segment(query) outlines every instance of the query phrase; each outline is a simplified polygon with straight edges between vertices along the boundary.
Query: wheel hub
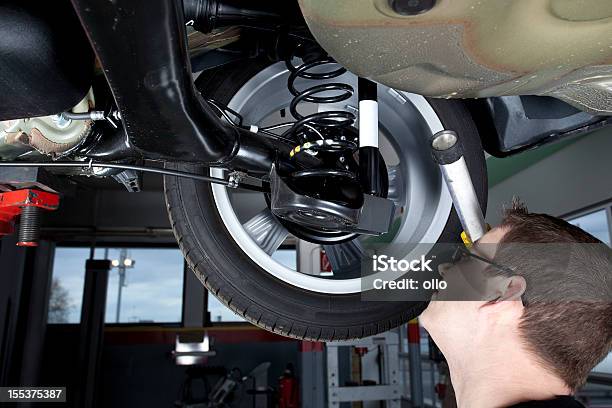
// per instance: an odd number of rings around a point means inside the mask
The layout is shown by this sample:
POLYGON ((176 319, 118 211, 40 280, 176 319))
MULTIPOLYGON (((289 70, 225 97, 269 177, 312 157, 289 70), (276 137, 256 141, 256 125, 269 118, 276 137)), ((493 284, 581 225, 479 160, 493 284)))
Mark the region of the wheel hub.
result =
MULTIPOLYGON (((411 247, 412 242, 432 243, 438 240, 448 219, 452 204, 447 190, 443 186, 440 173, 427 154, 427 139, 434 133, 443 129, 440 119, 424 97, 382 87, 379 94, 382 147, 381 151, 386 162, 389 179, 388 197, 395 201, 397 210, 392 232, 382 237, 380 242, 402 242, 409 246, 402 250, 402 255, 408 257, 416 256, 421 247, 411 247)), ((252 231, 264 223, 258 217, 263 217, 271 224, 281 224, 284 229, 299 239, 320 243, 330 255, 337 250, 338 258, 348 263, 360 254, 361 241, 355 233, 317 230, 275 217, 269 210, 269 197, 262 197, 258 206, 256 193, 248 196, 249 207, 241 205, 240 196, 222 186, 212 186, 216 206, 225 225, 235 241, 248 256, 264 270, 277 278, 297 287, 320 293, 357 293, 362 291, 362 282, 358 275, 337 275, 334 265, 334 277, 318 277, 283 265, 270 256, 271 250, 260 242, 271 241, 271 232, 261 239, 252 231), (255 207, 264 209, 258 214, 255 207)), ((286 86, 289 73, 284 64, 280 63, 263 70, 250 80, 233 96, 228 106, 240 113, 247 123, 254 123, 260 126, 270 126, 283 120, 283 108, 287 107, 293 97, 286 86)), ((356 97, 338 104, 333 109, 353 109, 358 102, 356 97)), ((357 78, 348 72, 341 81, 356 84, 357 78)), ((223 176, 223 169, 210 169, 213 176, 223 176)), ((310 111, 317 111, 317 105, 311 107, 310 111)))

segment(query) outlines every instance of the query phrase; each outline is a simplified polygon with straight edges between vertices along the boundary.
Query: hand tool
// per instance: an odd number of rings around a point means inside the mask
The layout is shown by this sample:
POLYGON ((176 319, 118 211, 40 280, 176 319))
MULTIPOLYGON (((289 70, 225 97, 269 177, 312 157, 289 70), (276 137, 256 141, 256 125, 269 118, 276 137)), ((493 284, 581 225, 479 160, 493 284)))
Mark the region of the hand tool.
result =
POLYGON ((434 160, 440 167, 446 184, 451 195, 453 203, 463 228, 462 241, 469 247, 483 236, 489 229, 485 221, 464 156, 463 147, 457 133, 451 130, 444 130, 435 134, 431 139, 431 149, 434 160))

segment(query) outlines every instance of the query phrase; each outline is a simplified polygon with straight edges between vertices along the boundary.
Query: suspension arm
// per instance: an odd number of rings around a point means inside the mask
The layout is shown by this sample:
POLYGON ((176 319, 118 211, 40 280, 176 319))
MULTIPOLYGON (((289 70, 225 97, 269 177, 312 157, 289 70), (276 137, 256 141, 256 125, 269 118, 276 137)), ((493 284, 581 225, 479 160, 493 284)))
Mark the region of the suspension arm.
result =
POLYGON ((173 0, 71 0, 100 62, 121 115, 129 143, 143 158, 195 162, 210 166, 220 166, 258 173, 267 173, 279 154, 288 152, 291 148, 277 141, 271 141, 261 135, 224 123, 202 98, 194 87, 188 56, 182 2, 173 0))

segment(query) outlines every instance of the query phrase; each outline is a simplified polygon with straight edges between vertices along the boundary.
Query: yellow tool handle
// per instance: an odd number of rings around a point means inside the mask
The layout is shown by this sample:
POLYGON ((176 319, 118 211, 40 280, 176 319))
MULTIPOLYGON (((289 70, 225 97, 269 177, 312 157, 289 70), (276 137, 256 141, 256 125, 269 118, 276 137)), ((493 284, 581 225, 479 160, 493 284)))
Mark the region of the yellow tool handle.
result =
MULTIPOLYGON (((468 249, 472 247, 473 245, 473 243, 466 232, 464 231, 462 231, 461 236, 462 241, 464 244, 468 249)), ((488 224, 486 224, 486 230, 489 231, 491 230, 491 226, 488 224)))

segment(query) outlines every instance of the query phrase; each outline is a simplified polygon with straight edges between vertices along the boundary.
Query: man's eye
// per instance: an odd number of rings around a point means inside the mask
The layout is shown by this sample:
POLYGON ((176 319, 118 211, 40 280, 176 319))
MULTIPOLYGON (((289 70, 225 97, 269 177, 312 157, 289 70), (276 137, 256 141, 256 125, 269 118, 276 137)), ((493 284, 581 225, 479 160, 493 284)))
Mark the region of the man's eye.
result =
POLYGON ((459 263, 464 262, 468 257, 469 259, 469 255, 466 251, 460 250, 455 254, 453 261, 455 263, 459 263))

